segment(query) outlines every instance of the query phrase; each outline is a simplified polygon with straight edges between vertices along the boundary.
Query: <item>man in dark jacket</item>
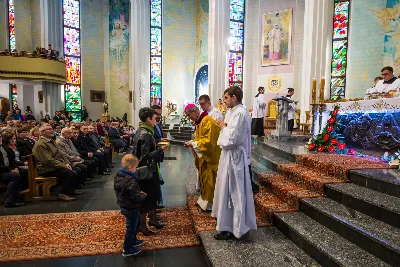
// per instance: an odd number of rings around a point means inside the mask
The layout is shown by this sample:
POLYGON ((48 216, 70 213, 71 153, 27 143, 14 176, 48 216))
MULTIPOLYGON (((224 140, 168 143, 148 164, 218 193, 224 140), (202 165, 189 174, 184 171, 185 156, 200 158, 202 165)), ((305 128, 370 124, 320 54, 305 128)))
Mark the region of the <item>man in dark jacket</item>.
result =
POLYGON ((93 141, 96 144, 97 148, 101 150, 105 155, 107 159, 110 168, 111 167, 112 168, 113 167, 112 160, 112 150, 108 147, 105 146, 105 143, 99 134, 95 132, 95 127, 91 125, 89 125, 88 128, 88 134, 89 136, 93 141))
POLYGON ((29 128, 25 127, 21 127, 17 129, 18 135, 17 141, 16 146, 17 144, 17 149, 19 152, 21 157, 26 156, 32 154, 32 150, 35 144, 35 141, 32 139, 28 138, 29 132, 29 128))
POLYGON ((117 123, 116 122, 112 122, 110 125, 110 128, 108 132, 108 135, 110 139, 110 142, 114 147, 117 151, 121 152, 129 145, 123 140, 124 136, 122 135, 117 127, 117 123))
POLYGON ((93 140, 88 134, 88 126, 83 124, 80 128, 80 132, 78 136, 78 139, 80 143, 84 150, 88 152, 93 153, 93 156, 99 159, 99 169, 98 167, 99 174, 107 175, 111 172, 110 171, 106 156, 98 147, 96 143, 93 140))
POLYGON ((146 196, 145 192, 141 192, 139 185, 137 181, 136 169, 138 165, 138 158, 131 154, 129 154, 124 156, 121 163, 122 167, 116 175, 114 179, 114 189, 116 194, 117 202, 121 209, 121 213, 126 217, 126 231, 124 243, 123 254, 121 254, 125 257, 136 255, 141 252, 140 246, 145 242, 137 239, 136 236, 140 229, 141 219, 139 211, 140 204, 145 200, 146 196))

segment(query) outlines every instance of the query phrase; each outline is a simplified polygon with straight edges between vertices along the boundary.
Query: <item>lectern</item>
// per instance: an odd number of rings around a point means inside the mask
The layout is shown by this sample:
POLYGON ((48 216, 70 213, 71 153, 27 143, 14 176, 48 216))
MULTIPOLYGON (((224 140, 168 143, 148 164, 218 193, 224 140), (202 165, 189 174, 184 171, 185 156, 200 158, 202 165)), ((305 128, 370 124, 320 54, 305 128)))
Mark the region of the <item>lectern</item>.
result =
POLYGON ((294 101, 282 96, 281 97, 277 97, 272 100, 276 101, 277 113, 276 130, 272 131, 272 135, 279 138, 282 137, 287 137, 291 136, 291 132, 288 131, 288 118, 289 104, 294 103, 292 102, 294 101))

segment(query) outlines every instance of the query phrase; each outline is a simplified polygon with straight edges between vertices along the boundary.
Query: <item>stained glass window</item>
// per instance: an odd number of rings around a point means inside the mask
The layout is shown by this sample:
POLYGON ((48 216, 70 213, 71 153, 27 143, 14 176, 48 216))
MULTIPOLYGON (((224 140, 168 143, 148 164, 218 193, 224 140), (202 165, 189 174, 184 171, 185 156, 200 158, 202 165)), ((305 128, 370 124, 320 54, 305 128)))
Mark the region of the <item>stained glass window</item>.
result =
POLYGON ((244 27, 245 5, 245 0, 230 0, 230 40, 229 63, 229 86, 238 86, 242 89, 243 77, 243 61, 244 39, 244 27))
POLYGON ((64 87, 65 101, 65 105, 66 111, 71 113, 75 120, 81 120, 82 103, 81 94, 81 64, 80 19, 80 2, 77 0, 63 0, 63 12, 64 34, 64 57, 66 64, 67 83, 64 87))
POLYGON ((16 107, 17 103, 18 90, 16 85, 15 84, 11 84, 11 91, 12 107, 14 109, 16 107))
POLYGON ((347 60, 348 38, 349 17, 350 5, 350 0, 335 0, 334 5, 334 11, 333 34, 332 54, 331 71, 331 89, 330 93, 331 99, 337 100, 345 97, 346 78, 347 60))
POLYGON ((16 44, 15 27, 15 18, 14 14, 15 14, 14 4, 14 0, 8 0, 8 17, 9 35, 9 49, 12 51, 16 49, 16 44))
POLYGON ((157 105, 162 106, 162 0, 151 0, 150 3, 151 7, 150 36, 150 85, 150 99, 151 105, 157 105))

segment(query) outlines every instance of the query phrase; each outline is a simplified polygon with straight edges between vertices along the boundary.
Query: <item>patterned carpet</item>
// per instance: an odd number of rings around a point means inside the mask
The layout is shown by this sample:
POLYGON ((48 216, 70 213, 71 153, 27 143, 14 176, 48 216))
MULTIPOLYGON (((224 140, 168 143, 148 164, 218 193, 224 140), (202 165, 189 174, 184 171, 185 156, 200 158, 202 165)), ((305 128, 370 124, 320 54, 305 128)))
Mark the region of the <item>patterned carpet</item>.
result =
MULTIPOLYGON (((0 216, 0 241, 2 245, 0 252, 0 262, 80 256, 103 254, 121 253, 125 231, 125 219, 118 210, 112 211, 66 213, 8 216, 0 216)), ((193 230, 191 219, 187 207, 177 207, 168 209, 164 209, 161 215, 167 226, 148 238, 139 233, 138 238, 146 241, 143 249, 148 250, 194 246, 200 244, 193 230)), ((155 228, 150 228, 155 232, 155 228)))
MULTIPOLYGON (((198 197, 196 196, 192 196, 188 197, 188 204, 190 215, 192 218, 196 233, 208 231, 216 231, 216 219, 212 217, 211 216, 211 212, 203 212, 196 204, 198 197)), ((271 226, 271 224, 265 220, 261 214, 256 212, 257 224, 258 227, 264 227, 271 226)))
POLYGON ((348 174, 349 170, 366 169, 388 169, 393 168, 385 162, 379 160, 375 160, 371 157, 360 157, 347 155, 329 154, 309 154, 305 155, 296 155, 296 163, 310 169, 315 170, 321 173, 326 175, 335 177, 342 180, 347 181, 348 179, 348 174))

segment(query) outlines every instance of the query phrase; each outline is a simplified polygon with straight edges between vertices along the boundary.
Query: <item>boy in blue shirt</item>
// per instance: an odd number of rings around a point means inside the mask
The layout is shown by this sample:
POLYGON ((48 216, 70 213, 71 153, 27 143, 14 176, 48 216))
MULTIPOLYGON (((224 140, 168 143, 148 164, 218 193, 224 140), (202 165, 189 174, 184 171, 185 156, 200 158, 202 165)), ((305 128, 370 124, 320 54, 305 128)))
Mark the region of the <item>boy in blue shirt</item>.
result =
POLYGON ((140 191, 139 185, 137 181, 138 177, 136 173, 136 169, 138 165, 138 161, 137 157, 131 154, 126 154, 123 158, 121 162, 122 167, 116 175, 114 179, 114 188, 117 199, 117 204, 121 207, 121 212, 126 218, 126 231, 124 243, 124 249, 122 255, 125 257, 137 255, 141 252, 140 246, 142 246, 144 242, 143 240, 138 240, 136 236, 140 228, 141 217, 139 211, 140 203, 144 201, 146 197, 145 193, 140 191))

